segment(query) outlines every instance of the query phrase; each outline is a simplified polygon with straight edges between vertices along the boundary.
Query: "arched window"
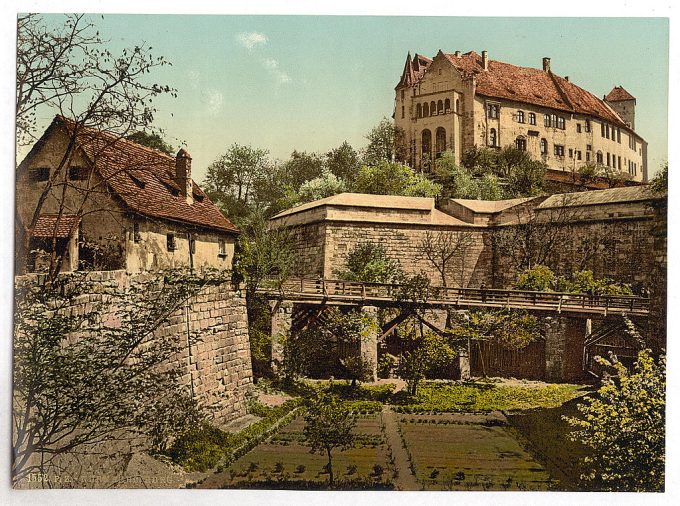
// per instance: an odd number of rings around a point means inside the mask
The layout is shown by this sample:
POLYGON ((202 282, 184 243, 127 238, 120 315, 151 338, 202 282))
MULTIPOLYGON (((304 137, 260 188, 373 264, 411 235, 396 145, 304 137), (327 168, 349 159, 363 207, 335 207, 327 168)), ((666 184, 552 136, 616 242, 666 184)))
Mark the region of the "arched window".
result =
POLYGON ((517 121, 517 122, 522 123, 526 122, 525 121, 524 116, 524 112, 522 111, 517 111, 516 115, 517 121))
POLYGON ((429 107, 428 103, 425 103, 423 106, 422 111, 423 109, 423 117, 428 117, 429 115, 429 107))
POLYGON ((530 125, 536 125, 536 117, 535 113, 532 112, 528 114, 528 121, 530 125))
POLYGON ((433 101, 431 101, 430 104, 430 115, 436 115, 436 103, 433 101))
POLYGON ((459 99, 456 99, 455 106, 455 108, 456 112, 460 112, 460 103, 459 99))
POLYGON ((437 157, 446 150, 446 130, 442 127, 438 127, 436 131, 436 151, 437 157))
POLYGON ((431 148, 432 144, 431 133, 429 129, 422 130, 421 144, 422 154, 423 158, 428 157, 428 159, 431 154, 431 148))
POLYGON ((543 138, 540 141, 540 153, 543 155, 547 155, 548 151, 547 139, 543 138))
POLYGON ((497 133, 495 128, 491 128, 489 132, 489 146, 493 147, 497 146, 497 133))
POLYGON ((442 114, 444 111, 444 107, 442 99, 437 102, 437 112, 438 114, 442 114))
POLYGON ((521 151, 526 151, 527 147, 527 143, 526 139, 522 136, 518 136, 515 141, 516 149, 520 150, 521 151))
POLYGON ((417 118, 421 118, 422 116, 422 107, 420 103, 416 105, 417 117, 417 118))
POLYGON ((445 112, 449 113, 451 106, 450 101, 451 100, 447 98, 444 102, 444 108, 445 112))

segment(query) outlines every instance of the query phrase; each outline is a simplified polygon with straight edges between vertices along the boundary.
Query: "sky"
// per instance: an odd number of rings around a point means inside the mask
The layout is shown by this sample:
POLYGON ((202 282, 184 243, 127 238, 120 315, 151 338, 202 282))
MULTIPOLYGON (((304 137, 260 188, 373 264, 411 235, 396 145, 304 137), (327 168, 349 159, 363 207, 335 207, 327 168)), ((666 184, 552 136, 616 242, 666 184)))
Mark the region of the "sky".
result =
MULTIPOLYGON (((178 98, 163 97, 155 102, 159 109, 155 124, 164 130, 166 139, 173 147, 186 146, 193 158, 194 178, 201 181, 209 164, 235 143, 268 149, 272 157, 286 160, 293 150, 326 152, 346 140, 357 149, 366 145, 365 134, 384 117, 392 116, 395 90, 408 51, 433 57, 440 48, 445 52, 488 50, 490 58, 522 66, 541 68, 542 56, 551 57, 551 70, 600 97, 609 92, 614 85, 622 85, 637 98, 636 130, 649 144, 649 165, 651 174, 667 159, 668 79, 668 20, 663 18, 522 18, 454 17, 314 16, 152 15, 109 15, 91 17, 114 53, 143 42, 153 47, 153 54, 164 56, 173 66, 154 71, 153 79, 178 89, 178 98)), ((63 23, 63 15, 47 15, 49 23, 63 23)), ((41 123, 48 125, 53 112, 44 110, 41 123)))

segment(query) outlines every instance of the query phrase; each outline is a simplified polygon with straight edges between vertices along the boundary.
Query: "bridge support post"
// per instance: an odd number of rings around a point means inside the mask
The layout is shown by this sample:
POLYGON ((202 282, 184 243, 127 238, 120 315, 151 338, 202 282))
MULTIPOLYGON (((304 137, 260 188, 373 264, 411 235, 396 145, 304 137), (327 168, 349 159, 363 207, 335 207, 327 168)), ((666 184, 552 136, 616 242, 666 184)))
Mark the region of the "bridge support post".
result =
POLYGON ((284 347, 283 343, 284 339, 290 335, 292 325, 293 303, 284 301, 270 301, 271 313, 271 361, 272 369, 276 372, 280 369, 284 359, 284 347))
POLYGON ((545 375, 547 381, 576 381, 584 378, 585 374, 582 363, 583 349, 588 324, 588 320, 584 318, 560 317, 547 318, 545 333, 545 375))
MULTIPOLYGON (((360 344, 360 351, 361 357, 371 363, 371 381, 377 381, 378 344, 378 337, 380 333, 380 328, 376 323, 368 334, 364 336, 360 344)), ((363 306, 361 310, 363 314, 370 317, 377 323, 377 308, 373 306, 363 306)))

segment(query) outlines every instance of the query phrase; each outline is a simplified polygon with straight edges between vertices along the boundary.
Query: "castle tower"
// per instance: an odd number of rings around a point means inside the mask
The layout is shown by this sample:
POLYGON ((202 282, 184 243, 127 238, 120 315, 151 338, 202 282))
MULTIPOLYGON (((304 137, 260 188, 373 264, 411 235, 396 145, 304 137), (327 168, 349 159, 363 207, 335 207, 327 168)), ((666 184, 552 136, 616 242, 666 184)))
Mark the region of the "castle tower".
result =
POLYGON ((636 99, 621 86, 616 86, 604 97, 604 101, 617 112, 630 128, 635 129, 635 113, 636 99))

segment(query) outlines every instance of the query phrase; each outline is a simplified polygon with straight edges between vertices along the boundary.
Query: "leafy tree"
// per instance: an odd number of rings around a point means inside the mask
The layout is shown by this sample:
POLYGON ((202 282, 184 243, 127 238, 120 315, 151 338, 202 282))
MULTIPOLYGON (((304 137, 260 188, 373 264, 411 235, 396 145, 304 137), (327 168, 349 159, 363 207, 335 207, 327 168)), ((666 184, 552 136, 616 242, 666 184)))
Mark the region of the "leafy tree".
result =
POLYGON ((627 172, 595 162, 590 162, 578 168, 577 172, 582 185, 586 185, 597 182, 603 182, 607 184, 609 188, 623 186, 625 182, 630 180, 631 178, 627 172))
POLYGON ((606 491, 663 492, 665 483, 665 413, 666 361, 663 355, 655 362, 650 350, 645 349, 638 352, 637 360, 631 372, 613 357, 608 360, 600 359, 601 363, 615 369, 617 376, 605 380, 603 385, 596 393, 585 398, 583 403, 578 405, 580 416, 566 418, 567 422, 577 429, 571 435, 572 439, 592 448, 593 454, 584 458, 585 471, 580 477, 585 481, 594 483, 606 491))
POLYGON ((320 176, 305 182, 301 186, 298 192, 298 202, 303 203, 321 199, 345 192, 347 189, 347 184, 344 180, 339 178, 331 172, 324 170, 320 176))
POLYGON ((136 131, 127 136, 127 139, 141 145, 161 151, 169 155, 174 155, 175 154, 172 146, 166 142, 157 132, 136 131))
POLYGON ((568 276, 556 276, 551 269, 543 265, 539 265, 520 273, 514 287, 521 290, 550 291, 573 293, 582 293, 594 295, 631 295, 632 291, 630 285, 623 283, 618 283, 608 278, 596 278, 591 270, 578 271, 568 276))
POLYGON ((520 290, 545 291, 553 291, 556 283, 556 277, 551 269, 543 265, 538 265, 521 273, 518 277, 515 287, 520 290))
POLYGON ((662 166, 660 171, 656 173, 650 182, 650 187, 652 191, 658 194, 662 194, 667 193, 668 189, 668 161, 662 165, 662 166))
POLYGON ((199 340, 201 336, 191 335, 179 339, 177 335, 155 331, 206 284, 225 281, 220 273, 197 274, 181 271, 167 271, 142 279, 137 279, 124 289, 95 282, 81 272, 43 282, 33 279, 17 281, 16 290, 14 341, 13 460, 12 467, 13 479, 17 482, 33 472, 45 472, 46 468, 65 465, 65 459, 107 451, 104 444, 123 440, 142 449, 162 451, 169 440, 192 428, 203 417, 189 387, 181 385, 180 378, 183 373, 176 358, 199 340))
POLYGON ((451 198, 498 200, 505 197, 498 176, 489 171, 480 170, 474 175, 473 171, 457 165, 453 152, 447 151, 435 162, 434 177, 442 186, 442 195, 451 198))
POLYGON ((360 166, 359 155, 347 141, 344 141, 339 147, 332 150, 326 154, 326 165, 329 171, 341 180, 351 181, 355 178, 360 166))
POLYGON ((306 408, 304 433, 307 443, 311 448, 312 452, 326 453, 328 461, 327 466, 329 474, 329 485, 332 489, 334 483, 334 475, 332 463, 332 453, 334 449, 343 450, 353 447, 355 436, 352 431, 356 425, 356 419, 342 401, 335 396, 323 392, 319 392, 308 401, 306 408))
POLYGON ((232 219, 237 222, 245 221, 254 211, 263 211, 268 203, 267 199, 262 195, 262 188, 267 176, 273 169, 266 150, 254 148, 237 144, 233 144, 227 152, 209 166, 205 181, 205 190, 209 197, 232 219))
POLYGON ((410 395, 416 395, 419 382, 428 377, 435 377, 450 376, 454 360, 459 353, 454 344, 448 339, 429 331, 422 332, 422 327, 419 334, 415 325, 406 334, 404 346, 406 350, 399 356, 399 363, 396 369, 396 374, 407 382, 407 390, 410 395))
POLYGON ((343 280, 352 281, 386 283, 395 283, 400 276, 401 270, 398 262, 389 258, 383 245, 370 242, 363 242, 357 244, 349 253, 345 262, 344 268, 336 272, 336 276, 343 280))
POLYGON ((370 166, 385 162, 403 161, 405 157, 404 133, 399 128, 395 127, 393 123, 390 119, 384 117, 366 136, 368 143, 363 152, 363 163, 370 166))
POLYGON ((376 165, 372 166, 365 165, 361 167, 353 184, 353 191, 359 193, 428 197, 436 197, 441 191, 441 185, 433 182, 423 175, 416 172, 408 166, 384 161, 379 161, 376 165))
POLYGON ((294 150, 291 154, 290 159, 283 164, 281 173, 283 182, 290 187, 291 190, 297 192, 305 182, 321 177, 325 167, 325 162, 323 157, 316 153, 310 153, 294 150))

